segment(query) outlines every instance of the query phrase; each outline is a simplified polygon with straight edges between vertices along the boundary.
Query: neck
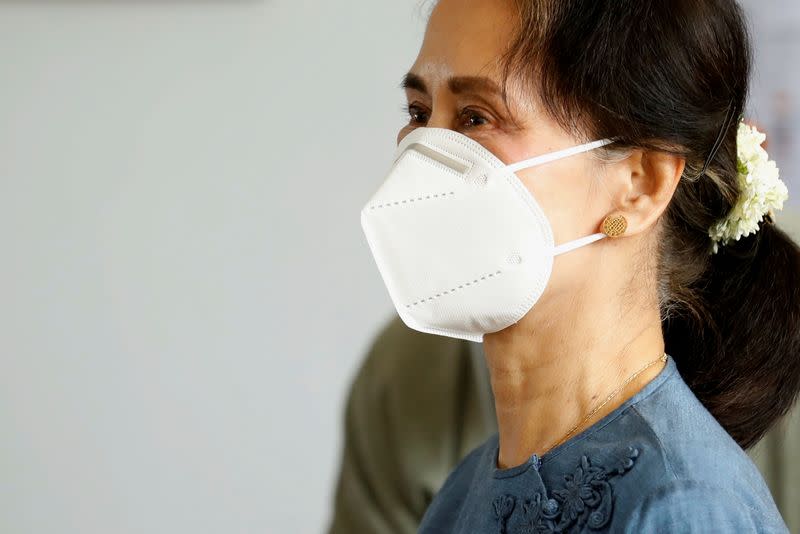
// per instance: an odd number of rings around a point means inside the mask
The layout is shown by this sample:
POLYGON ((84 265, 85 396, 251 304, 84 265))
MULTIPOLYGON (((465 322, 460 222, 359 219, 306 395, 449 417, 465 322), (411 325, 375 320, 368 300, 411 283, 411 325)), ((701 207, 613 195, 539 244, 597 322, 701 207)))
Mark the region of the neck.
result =
MULTIPOLYGON (((500 445, 498 467, 505 468, 522 464, 534 453, 542 456, 635 372, 664 353, 664 343, 658 306, 655 301, 639 306, 623 306, 620 302, 607 299, 608 292, 592 294, 590 290, 583 293, 579 302, 566 295, 561 300, 572 299, 574 303, 567 312, 557 296, 541 302, 519 322, 501 331, 484 335, 484 348, 494 393, 500 445)), ((663 369, 663 363, 657 362, 635 378, 570 435, 576 435, 612 411, 638 391, 663 369)))

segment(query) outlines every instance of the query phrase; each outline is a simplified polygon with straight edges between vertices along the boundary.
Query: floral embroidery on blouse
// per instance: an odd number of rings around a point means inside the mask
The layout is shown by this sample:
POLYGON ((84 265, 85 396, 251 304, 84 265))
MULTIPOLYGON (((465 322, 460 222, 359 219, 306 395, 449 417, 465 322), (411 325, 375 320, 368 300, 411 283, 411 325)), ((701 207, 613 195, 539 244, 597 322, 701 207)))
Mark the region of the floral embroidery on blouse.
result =
POLYGON ((607 525, 613 510, 613 491, 608 479, 623 475, 632 467, 639 454, 639 449, 629 446, 623 453, 617 454, 608 467, 594 465, 590 459, 584 455, 574 472, 563 476, 564 482, 561 487, 552 491, 552 497, 548 497, 544 492, 537 493, 529 498, 516 497, 511 495, 502 495, 493 500, 493 513, 498 522, 499 534, 546 534, 568 532, 580 532, 585 525, 592 529, 599 529, 607 525), (508 529, 509 520, 515 510, 521 518, 514 523, 514 528, 508 529))

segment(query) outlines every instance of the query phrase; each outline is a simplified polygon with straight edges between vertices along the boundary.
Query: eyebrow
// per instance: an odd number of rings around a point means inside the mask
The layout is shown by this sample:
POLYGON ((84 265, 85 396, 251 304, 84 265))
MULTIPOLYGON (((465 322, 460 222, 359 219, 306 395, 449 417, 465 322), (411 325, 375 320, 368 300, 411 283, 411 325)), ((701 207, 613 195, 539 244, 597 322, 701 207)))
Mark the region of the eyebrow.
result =
MULTIPOLYGON (((455 77, 450 77, 447 81, 448 87, 452 93, 456 94, 467 93, 479 93, 502 94, 499 86, 490 78, 478 76, 459 76, 455 77)), ((428 94, 427 86, 421 76, 420 76, 409 71, 403 78, 400 85, 404 89, 416 90, 423 93, 428 94)))

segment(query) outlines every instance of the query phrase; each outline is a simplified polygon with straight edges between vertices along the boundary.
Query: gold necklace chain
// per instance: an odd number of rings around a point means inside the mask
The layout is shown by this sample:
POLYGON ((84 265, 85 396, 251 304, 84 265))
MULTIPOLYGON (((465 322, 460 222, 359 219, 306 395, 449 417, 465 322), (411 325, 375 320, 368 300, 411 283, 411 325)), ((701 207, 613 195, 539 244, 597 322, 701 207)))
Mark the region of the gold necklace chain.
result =
POLYGON ((661 356, 642 367, 630 376, 599 405, 592 410, 588 415, 572 428, 554 445, 549 449, 553 449, 561 444, 565 441, 583 424, 588 420, 600 409, 606 404, 628 384, 640 374, 653 365, 660 361, 664 363, 667 359, 667 355, 665 351, 661 356))

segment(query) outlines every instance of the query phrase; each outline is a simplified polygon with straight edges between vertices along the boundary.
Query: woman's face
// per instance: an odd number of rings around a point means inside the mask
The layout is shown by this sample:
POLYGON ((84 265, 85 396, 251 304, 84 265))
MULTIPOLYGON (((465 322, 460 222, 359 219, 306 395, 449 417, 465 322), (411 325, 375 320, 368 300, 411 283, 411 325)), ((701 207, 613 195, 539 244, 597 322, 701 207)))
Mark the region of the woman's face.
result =
MULTIPOLYGON (((512 0, 440 0, 430 17, 421 50, 404 81, 410 122, 399 131, 398 142, 414 128, 425 126, 452 129, 470 137, 484 146, 505 163, 511 163, 544 153, 580 144, 586 140, 572 137, 560 128, 539 109, 535 95, 525 93, 514 80, 509 80, 507 106, 503 102, 499 89, 501 85, 499 60, 513 35, 515 24, 512 0)), ((517 172, 519 178, 536 199, 550 220, 557 244, 597 232, 604 217, 613 211, 609 195, 604 192, 598 163, 585 153, 517 172)), ((576 275, 586 276, 587 247, 556 257, 552 276, 545 294, 569 288, 576 275)))

